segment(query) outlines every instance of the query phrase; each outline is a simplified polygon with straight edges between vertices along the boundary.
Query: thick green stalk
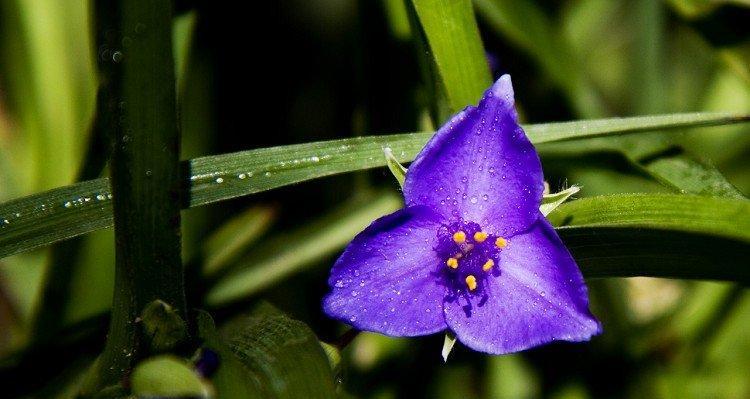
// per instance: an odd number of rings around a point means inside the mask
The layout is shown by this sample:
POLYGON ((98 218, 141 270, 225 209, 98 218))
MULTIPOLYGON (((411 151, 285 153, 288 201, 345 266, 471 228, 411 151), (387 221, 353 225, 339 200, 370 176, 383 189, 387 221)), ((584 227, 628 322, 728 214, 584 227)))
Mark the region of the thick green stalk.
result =
POLYGON ((424 68, 425 72, 436 76, 426 76, 426 81, 442 82, 432 92, 433 107, 438 115, 433 115, 435 126, 440 125, 451 115, 468 105, 476 104, 484 92, 493 82, 470 0, 411 0, 413 31, 418 32, 424 56, 428 57, 429 68, 424 68), (441 102, 440 94, 445 96, 446 104, 434 104, 441 102))
MULTIPOLYGON (((119 46, 104 50, 103 57, 110 57, 117 71, 114 78, 119 81, 120 100, 117 111, 120 123, 115 132, 111 169, 116 247, 115 289, 109 336, 100 363, 100 385, 116 384, 130 369, 135 361, 149 353, 141 334, 138 319, 147 304, 159 299, 171 305, 181 316, 185 316, 185 301, 183 268, 180 257, 180 226, 179 141, 176 113, 174 64, 171 39, 172 7, 170 0, 119 0, 119 16, 116 27, 110 32, 117 32, 119 46)), ((98 7, 113 7, 113 1, 96 3, 98 7)))

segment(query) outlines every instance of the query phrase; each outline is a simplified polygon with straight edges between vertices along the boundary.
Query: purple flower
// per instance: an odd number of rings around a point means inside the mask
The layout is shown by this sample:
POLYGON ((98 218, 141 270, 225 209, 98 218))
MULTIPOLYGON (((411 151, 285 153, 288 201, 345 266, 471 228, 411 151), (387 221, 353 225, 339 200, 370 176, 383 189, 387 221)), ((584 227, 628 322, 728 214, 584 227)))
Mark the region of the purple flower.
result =
POLYGON ((408 169, 403 188, 406 208, 375 221, 352 241, 332 268, 329 284, 332 290, 324 300, 324 310, 331 317, 350 324, 356 328, 394 336, 416 336, 451 330, 462 343, 476 350, 496 354, 514 352, 556 340, 583 341, 600 332, 602 327, 589 310, 587 290, 578 267, 550 224, 539 211, 544 186, 541 165, 536 151, 517 122, 510 76, 504 75, 487 91, 477 107, 470 106, 456 115, 435 134, 408 169))

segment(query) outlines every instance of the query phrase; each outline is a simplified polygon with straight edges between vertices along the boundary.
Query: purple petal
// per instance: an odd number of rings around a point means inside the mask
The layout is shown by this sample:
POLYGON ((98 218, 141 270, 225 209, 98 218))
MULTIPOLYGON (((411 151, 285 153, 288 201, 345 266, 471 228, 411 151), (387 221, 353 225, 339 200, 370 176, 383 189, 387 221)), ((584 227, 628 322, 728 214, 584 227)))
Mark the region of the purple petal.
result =
POLYGON ((541 216, 530 230, 510 238, 507 245, 500 254, 499 276, 489 278, 485 303, 480 305, 473 302, 469 315, 460 300, 445 303, 446 321, 462 343, 476 350, 496 354, 503 354, 522 350, 556 340, 573 341, 584 341, 601 332, 601 326, 588 309, 587 290, 578 267, 549 223, 541 216))
POLYGON ((445 288, 439 284, 435 274, 441 264, 433 249, 442 217, 423 205, 403 209, 375 221, 352 241, 332 268, 329 284, 332 290, 324 300, 324 310, 330 316, 345 322, 359 329, 378 332, 393 336, 414 336, 434 333, 446 329, 443 311, 445 288))
POLYGON ((408 169, 403 190, 407 206, 425 205, 437 210, 450 219, 460 218, 478 223, 487 231, 505 236, 524 230, 534 222, 537 217, 543 191, 543 178, 541 166, 537 153, 518 123, 514 106, 513 89, 509 75, 503 75, 485 94, 478 107, 468 107, 456 115, 435 134, 408 169))

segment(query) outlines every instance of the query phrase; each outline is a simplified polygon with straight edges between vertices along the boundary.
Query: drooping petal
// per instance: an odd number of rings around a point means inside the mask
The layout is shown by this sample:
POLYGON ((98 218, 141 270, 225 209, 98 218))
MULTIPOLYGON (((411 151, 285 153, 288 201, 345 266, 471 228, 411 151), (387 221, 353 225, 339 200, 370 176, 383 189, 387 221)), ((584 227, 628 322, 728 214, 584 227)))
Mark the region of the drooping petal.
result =
POLYGON ((446 287, 439 285, 435 275, 442 262, 437 257, 433 249, 442 217, 427 207, 416 206, 403 209, 375 221, 352 241, 332 268, 329 284, 332 290, 323 301, 324 310, 330 316, 362 330, 373 331, 393 336, 413 336, 430 334, 446 329, 443 311, 443 301, 446 287))
POLYGON ((500 276, 488 278, 485 303, 480 306, 474 302, 469 313, 461 301, 445 302, 446 323, 455 333, 460 341, 473 349, 494 354, 503 354, 522 350, 556 340, 573 341, 584 341, 601 331, 601 325, 589 311, 586 287, 579 269, 550 224, 544 218, 540 218, 528 231, 510 238, 506 248, 501 252, 499 264, 500 276))
POLYGON ((458 217, 479 223, 482 227, 496 234, 506 236, 525 229, 536 220, 543 191, 543 176, 538 155, 517 121, 517 116, 514 106, 514 93, 509 75, 504 75, 487 91, 477 107, 468 107, 439 129, 408 169, 403 190, 407 206, 425 205, 438 210, 450 219, 458 217))

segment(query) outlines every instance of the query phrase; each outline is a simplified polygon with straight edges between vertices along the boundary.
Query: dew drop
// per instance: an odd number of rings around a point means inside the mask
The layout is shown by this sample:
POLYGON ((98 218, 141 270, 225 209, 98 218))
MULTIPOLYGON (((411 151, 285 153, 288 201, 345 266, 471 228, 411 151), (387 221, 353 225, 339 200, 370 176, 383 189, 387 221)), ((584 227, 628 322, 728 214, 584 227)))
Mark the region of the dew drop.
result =
POLYGON ((220 184, 224 182, 224 179, 220 177, 219 177, 215 179, 216 183, 220 184))
POLYGON ((238 175, 238 178, 242 180, 246 178, 248 176, 244 173, 242 173, 238 175))
POLYGON ((472 204, 476 204, 478 201, 478 200, 476 196, 472 196, 470 199, 470 201, 472 204))
POLYGON ((344 283, 343 280, 337 280, 334 285, 334 286, 338 288, 342 288, 344 287, 344 283))
POLYGON ((112 61, 116 63, 118 63, 122 61, 123 57, 124 57, 122 52, 120 51, 114 51, 112 55, 112 61))

